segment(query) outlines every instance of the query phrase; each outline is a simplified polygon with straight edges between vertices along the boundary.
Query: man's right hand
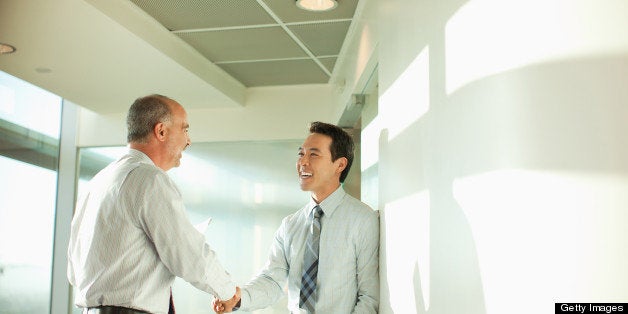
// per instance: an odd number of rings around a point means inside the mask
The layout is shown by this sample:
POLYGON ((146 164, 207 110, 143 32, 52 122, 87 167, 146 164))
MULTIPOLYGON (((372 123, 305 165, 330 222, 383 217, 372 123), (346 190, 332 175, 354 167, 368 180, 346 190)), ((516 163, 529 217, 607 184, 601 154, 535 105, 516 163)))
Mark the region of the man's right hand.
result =
POLYGON ((213 304, 213 310, 217 313, 219 314, 232 312, 233 309, 240 300, 241 296, 241 291, 239 287, 236 287, 236 292, 234 296, 230 299, 228 300, 224 300, 224 301, 217 298, 214 299, 213 304))

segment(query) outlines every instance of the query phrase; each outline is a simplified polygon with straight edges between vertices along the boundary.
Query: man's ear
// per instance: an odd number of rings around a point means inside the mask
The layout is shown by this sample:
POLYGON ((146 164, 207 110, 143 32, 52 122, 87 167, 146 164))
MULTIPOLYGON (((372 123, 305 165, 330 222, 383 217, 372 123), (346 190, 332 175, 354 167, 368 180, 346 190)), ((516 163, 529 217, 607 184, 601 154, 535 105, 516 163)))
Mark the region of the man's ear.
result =
POLYGON ((166 130, 165 126, 163 122, 160 122, 155 125, 153 132, 155 136, 159 141, 163 141, 165 140, 166 130))
POLYGON ((338 164, 337 169, 336 171, 339 173, 342 173, 347 166, 348 161, 346 157, 340 157, 334 162, 338 164))

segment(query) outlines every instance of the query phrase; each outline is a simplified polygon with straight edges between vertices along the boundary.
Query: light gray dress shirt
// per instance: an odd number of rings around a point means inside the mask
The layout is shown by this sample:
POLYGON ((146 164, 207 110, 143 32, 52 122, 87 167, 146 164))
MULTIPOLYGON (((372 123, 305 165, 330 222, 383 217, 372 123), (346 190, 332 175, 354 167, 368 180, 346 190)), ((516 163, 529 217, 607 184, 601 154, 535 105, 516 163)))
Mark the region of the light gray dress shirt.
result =
MULTIPOLYGON (((317 283, 318 297, 315 308, 315 313, 377 313, 379 300, 378 252, 379 246, 379 213, 346 193, 340 186, 336 191, 319 204, 324 213, 321 219, 321 227, 317 283)), ((267 263, 259 275, 252 279, 242 290, 241 309, 248 311, 266 307, 276 302, 282 295, 286 280, 288 287, 288 309, 293 313, 299 313, 299 300, 305 243, 311 220, 310 214, 316 204, 312 199, 304 208, 285 218, 276 233, 267 263)))
POLYGON ((74 287, 76 305, 80 307, 93 307, 101 305, 121 306, 156 313, 168 313, 170 288, 176 276, 181 277, 199 289, 225 299, 231 298, 235 293, 235 285, 228 274, 218 261, 215 252, 206 244, 204 236, 195 229, 188 219, 180 192, 167 173, 157 167, 147 155, 131 148, 129 153, 105 168, 93 178, 85 192, 79 198, 72 223, 68 257, 68 279, 74 287))

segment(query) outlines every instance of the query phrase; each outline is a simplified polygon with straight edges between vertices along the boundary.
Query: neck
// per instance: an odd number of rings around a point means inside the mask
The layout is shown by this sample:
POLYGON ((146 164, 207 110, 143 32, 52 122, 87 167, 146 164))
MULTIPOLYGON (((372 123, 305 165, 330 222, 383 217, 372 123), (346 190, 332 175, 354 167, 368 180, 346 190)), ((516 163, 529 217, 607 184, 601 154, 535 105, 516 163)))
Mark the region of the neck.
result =
POLYGON ((132 142, 134 143, 129 143, 129 147, 136 150, 140 151, 149 157, 157 167, 167 172, 170 168, 166 167, 162 159, 157 146, 150 143, 142 143, 132 142))
POLYGON ((311 194, 312 197, 317 204, 319 204, 323 201, 340 187, 340 183, 334 185, 329 188, 322 191, 312 191, 311 194))

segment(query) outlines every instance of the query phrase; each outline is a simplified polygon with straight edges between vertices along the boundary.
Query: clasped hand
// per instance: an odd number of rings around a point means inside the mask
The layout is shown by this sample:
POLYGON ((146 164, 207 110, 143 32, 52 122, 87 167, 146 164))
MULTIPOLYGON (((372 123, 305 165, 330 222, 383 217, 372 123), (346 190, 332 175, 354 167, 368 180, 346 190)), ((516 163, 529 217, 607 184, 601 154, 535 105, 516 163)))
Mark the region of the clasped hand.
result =
POLYGON ((224 300, 224 301, 217 298, 214 298, 213 303, 213 309, 216 313, 220 314, 225 313, 232 312, 233 309, 240 300, 241 296, 241 291, 239 287, 236 287, 236 292, 234 296, 230 299, 228 300, 224 300))

